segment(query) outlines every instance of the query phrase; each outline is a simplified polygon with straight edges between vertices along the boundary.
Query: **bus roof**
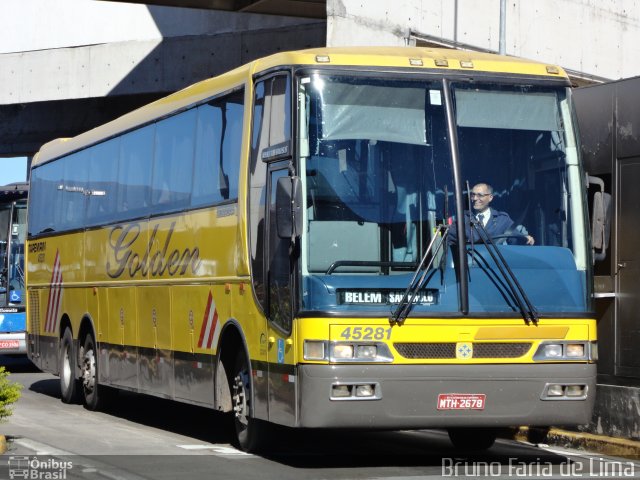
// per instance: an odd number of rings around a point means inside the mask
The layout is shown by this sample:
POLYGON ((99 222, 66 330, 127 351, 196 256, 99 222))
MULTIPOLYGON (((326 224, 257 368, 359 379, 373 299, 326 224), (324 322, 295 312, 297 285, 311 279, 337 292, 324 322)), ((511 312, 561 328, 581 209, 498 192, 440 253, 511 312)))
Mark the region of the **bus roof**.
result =
POLYGON ((218 76, 198 82, 184 89, 135 110, 105 124, 72 138, 57 139, 45 144, 32 160, 32 167, 102 141, 165 116, 196 103, 204 101, 217 93, 227 91, 243 84, 250 75, 288 65, 305 65, 318 66, 322 65, 385 68, 393 70, 406 69, 424 70, 455 71, 469 73, 478 72, 533 76, 567 80, 567 75, 560 67, 513 57, 486 53, 439 48, 407 47, 328 47, 278 53, 256 60, 218 76))

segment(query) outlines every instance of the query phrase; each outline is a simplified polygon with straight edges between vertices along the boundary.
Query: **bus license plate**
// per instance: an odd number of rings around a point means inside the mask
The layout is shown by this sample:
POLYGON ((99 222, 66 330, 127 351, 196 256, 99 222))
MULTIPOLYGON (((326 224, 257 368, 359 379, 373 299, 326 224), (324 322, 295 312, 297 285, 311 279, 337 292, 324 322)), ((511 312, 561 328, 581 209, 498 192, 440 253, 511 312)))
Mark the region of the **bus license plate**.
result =
POLYGON ((0 340, 0 349, 9 349, 18 348, 19 346, 19 341, 17 340, 0 340))
POLYGON ((486 394, 459 394, 452 393, 448 394, 438 394, 437 409, 440 410, 483 410, 485 407, 486 394))

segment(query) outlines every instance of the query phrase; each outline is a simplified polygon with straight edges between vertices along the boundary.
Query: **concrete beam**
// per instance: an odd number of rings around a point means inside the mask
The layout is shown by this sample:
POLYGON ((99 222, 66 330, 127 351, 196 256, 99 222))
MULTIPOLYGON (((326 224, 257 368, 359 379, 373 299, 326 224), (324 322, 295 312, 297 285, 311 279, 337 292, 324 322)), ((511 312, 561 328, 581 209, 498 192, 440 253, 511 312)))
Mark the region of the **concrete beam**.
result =
POLYGON ((141 4, 218 10, 248 13, 254 13, 326 19, 326 0, 108 0, 108 1, 128 3, 137 3, 141 4))
POLYGON ((0 157, 32 156, 45 143, 56 138, 74 136, 135 109, 160 97, 158 94, 149 94, 85 99, 71 99, 59 101, 39 102, 0 106, 0 157))
POLYGON ((75 135, 110 120, 152 100, 204 79, 220 74, 254 59, 280 51, 325 46, 326 30, 324 21, 310 24, 216 35, 168 37, 161 42, 132 42, 0 55, 0 71, 8 73, 0 78, 0 156, 33 155, 43 143, 55 138, 75 135))

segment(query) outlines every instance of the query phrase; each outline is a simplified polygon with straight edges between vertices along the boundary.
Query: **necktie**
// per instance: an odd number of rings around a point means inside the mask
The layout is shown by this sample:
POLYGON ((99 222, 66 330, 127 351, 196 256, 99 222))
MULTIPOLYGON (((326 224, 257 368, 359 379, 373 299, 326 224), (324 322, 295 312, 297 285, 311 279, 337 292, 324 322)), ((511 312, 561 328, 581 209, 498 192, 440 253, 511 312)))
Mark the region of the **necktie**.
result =
POLYGON ((481 213, 477 215, 477 219, 484 227, 484 214, 481 213))

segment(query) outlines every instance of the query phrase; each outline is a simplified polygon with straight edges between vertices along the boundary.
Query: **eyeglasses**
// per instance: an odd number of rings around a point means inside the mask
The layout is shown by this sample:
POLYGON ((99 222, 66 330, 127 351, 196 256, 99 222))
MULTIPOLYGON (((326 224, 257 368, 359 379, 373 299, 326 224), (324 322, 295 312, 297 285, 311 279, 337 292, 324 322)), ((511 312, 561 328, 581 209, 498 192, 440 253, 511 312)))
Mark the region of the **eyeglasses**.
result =
POLYGON ((470 195, 471 198, 479 198, 481 199, 487 196, 492 195, 491 193, 481 193, 471 192, 470 195))

